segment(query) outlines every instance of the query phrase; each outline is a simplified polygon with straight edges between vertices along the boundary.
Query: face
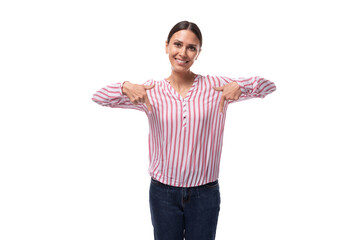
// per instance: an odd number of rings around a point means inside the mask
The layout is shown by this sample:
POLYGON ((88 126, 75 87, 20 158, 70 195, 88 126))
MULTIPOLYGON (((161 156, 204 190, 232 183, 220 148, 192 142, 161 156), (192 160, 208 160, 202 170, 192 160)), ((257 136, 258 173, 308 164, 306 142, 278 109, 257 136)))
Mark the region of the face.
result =
POLYGON ((200 42, 196 35, 192 31, 188 30, 180 30, 172 35, 169 44, 166 40, 166 52, 169 56, 169 59, 172 66, 172 70, 178 72, 186 72, 190 70, 190 68, 198 57, 201 50, 200 47, 200 42))

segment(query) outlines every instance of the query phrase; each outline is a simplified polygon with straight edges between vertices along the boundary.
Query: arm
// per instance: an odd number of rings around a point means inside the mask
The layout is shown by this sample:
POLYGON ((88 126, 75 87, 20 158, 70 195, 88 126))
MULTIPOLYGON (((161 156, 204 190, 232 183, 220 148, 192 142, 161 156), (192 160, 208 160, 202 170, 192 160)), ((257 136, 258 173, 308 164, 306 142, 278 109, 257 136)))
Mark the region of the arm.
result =
MULTIPOLYGON (((127 95, 125 95, 122 88, 125 82, 121 83, 118 83, 109 85, 99 90, 93 95, 92 100, 100 105, 115 108, 123 108, 134 109, 146 112, 148 110, 146 104, 144 103, 136 104, 132 103, 127 95)), ((143 85, 148 86, 150 85, 155 81, 151 80, 147 80, 143 85)))
POLYGON ((267 95, 275 91, 276 87, 274 83, 266 79, 255 76, 257 77, 245 78, 234 78, 220 77, 220 78, 224 85, 235 81, 239 84, 241 92, 241 94, 238 100, 228 100, 228 103, 231 103, 249 99, 254 98, 263 98, 267 95))

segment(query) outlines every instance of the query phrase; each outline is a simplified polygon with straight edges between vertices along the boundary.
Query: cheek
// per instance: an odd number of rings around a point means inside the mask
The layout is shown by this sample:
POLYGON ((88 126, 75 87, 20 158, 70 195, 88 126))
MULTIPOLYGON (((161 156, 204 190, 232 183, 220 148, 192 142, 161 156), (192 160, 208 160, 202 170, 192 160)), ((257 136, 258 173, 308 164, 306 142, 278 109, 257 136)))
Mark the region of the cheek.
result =
POLYGON ((176 51, 173 49, 169 49, 169 56, 171 56, 171 57, 176 54, 176 51))
POLYGON ((195 60, 197 58, 198 54, 199 53, 194 52, 196 53, 192 52, 191 55, 190 55, 193 60, 195 60))

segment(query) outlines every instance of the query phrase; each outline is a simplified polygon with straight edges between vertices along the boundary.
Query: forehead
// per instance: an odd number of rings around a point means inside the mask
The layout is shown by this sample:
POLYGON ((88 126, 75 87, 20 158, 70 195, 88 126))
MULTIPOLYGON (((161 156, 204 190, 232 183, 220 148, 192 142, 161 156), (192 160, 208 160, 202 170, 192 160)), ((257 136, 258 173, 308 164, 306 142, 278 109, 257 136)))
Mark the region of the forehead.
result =
POLYGON ((174 33, 170 40, 170 41, 179 40, 187 44, 192 44, 196 45, 201 43, 200 42, 196 35, 190 30, 181 30, 175 33, 174 33))

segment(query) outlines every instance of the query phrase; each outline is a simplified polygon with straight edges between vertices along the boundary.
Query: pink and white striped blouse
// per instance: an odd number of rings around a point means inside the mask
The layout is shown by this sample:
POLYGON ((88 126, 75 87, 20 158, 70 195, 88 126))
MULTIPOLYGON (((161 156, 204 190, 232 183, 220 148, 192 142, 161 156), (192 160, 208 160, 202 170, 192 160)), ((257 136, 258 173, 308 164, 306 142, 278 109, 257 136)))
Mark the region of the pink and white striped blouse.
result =
POLYGON ((122 83, 113 84, 101 89, 94 94, 92 100, 101 105, 117 108, 128 108, 142 111, 147 115, 149 123, 149 174, 155 179, 165 184, 180 187, 192 187, 202 185, 217 180, 219 175, 219 168, 222 149, 224 126, 228 104, 256 97, 263 98, 277 89, 274 83, 261 77, 241 78, 235 78, 197 75, 185 98, 178 94, 166 79, 158 80, 148 80, 143 85, 155 85, 152 89, 146 90, 153 112, 149 112, 145 103, 133 104, 126 95, 122 94, 122 83), (240 85, 242 93, 238 100, 226 100, 224 106, 223 113, 218 112, 222 91, 216 91, 212 87, 222 86, 235 80, 240 85))

